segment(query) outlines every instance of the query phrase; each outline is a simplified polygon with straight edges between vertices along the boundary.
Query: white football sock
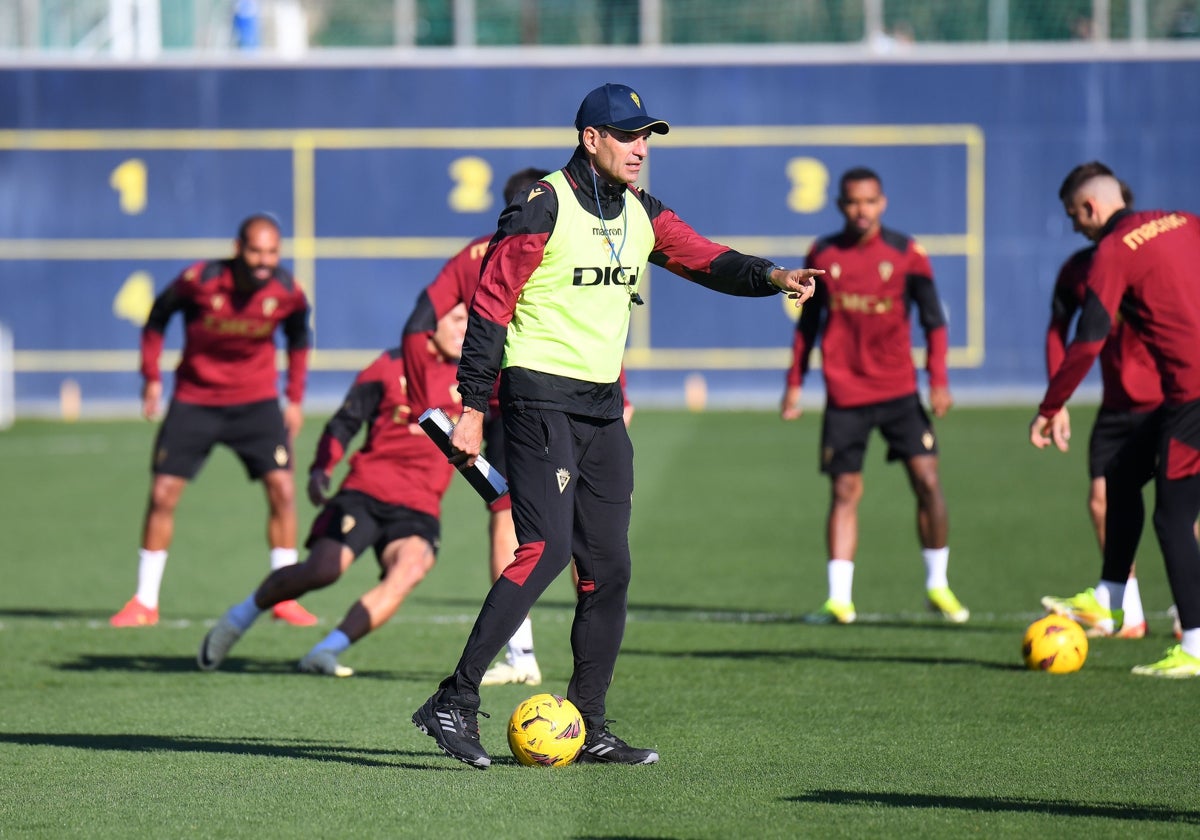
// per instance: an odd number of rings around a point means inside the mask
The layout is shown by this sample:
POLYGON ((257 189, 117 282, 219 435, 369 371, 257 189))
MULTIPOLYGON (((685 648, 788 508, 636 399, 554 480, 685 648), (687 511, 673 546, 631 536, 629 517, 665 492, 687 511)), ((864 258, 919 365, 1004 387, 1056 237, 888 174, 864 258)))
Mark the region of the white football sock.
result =
POLYGON ((1106 609, 1112 609, 1123 602, 1124 592, 1126 586, 1125 582, 1118 583, 1101 579, 1094 589, 1094 596, 1099 605, 1106 609))
POLYGON ((827 565, 827 572, 829 595, 829 599, 838 602, 847 604, 852 602, 852 592, 854 565, 852 561, 840 559, 830 559, 827 565))
POLYGON ((922 548, 922 554, 926 571, 926 590, 945 588, 948 587, 947 571, 948 567, 948 547, 940 548, 922 548))
POLYGON ((136 596, 138 601, 146 607, 153 609, 158 607, 160 590, 168 554, 167 550, 147 550, 143 548, 139 550, 139 558, 136 596))
POLYGON ((328 650, 332 652, 336 655, 341 653, 348 649, 352 643, 347 635, 339 629, 334 629, 328 635, 312 648, 311 653, 324 650, 328 650))
POLYGON ((1194 628, 1190 629, 1184 629, 1181 641, 1181 645, 1184 652, 1195 657, 1200 658, 1200 628, 1194 628))
POLYGON ((531 618, 527 615, 521 624, 507 643, 507 658, 510 663, 524 657, 532 658, 534 654, 534 647, 531 618))
POLYGON ((294 565, 298 562, 298 550, 295 548, 287 548, 273 547, 270 551, 270 567, 272 571, 282 567, 294 565))
POLYGON ((249 628, 264 610, 260 609, 255 602, 254 592, 244 600, 227 610, 226 616, 234 626, 243 632, 249 628))
POLYGON ((1131 626, 1145 623, 1145 617, 1139 589, 1137 577, 1130 577, 1127 581, 1122 600, 1122 608, 1124 612, 1124 626, 1131 626))

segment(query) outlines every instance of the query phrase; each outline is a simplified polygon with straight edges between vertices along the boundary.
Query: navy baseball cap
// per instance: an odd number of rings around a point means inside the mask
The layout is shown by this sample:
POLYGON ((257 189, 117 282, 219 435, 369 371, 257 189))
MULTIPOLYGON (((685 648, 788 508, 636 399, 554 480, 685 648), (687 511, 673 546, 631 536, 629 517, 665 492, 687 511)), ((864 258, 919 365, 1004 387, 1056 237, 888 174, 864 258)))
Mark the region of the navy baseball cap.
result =
POLYGON ((641 97, 628 86, 609 83, 593 90, 585 97, 579 108, 575 121, 575 128, 581 131, 587 127, 610 127, 629 132, 638 132, 648 129, 654 133, 667 134, 670 127, 666 121, 649 117, 641 97))

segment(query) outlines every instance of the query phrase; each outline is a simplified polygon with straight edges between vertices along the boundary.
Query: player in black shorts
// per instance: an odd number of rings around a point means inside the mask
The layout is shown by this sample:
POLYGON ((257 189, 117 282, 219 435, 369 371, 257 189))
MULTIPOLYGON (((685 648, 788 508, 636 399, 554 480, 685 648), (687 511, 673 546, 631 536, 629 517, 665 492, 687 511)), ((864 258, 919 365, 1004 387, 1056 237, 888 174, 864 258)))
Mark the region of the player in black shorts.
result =
POLYGON ((314 505, 324 505, 314 521, 306 545, 310 552, 303 563, 273 572, 244 600, 230 608, 203 640, 196 659, 201 670, 214 670, 258 616, 275 604, 336 582, 366 548, 373 547, 381 570, 380 581, 353 604, 340 623, 298 662, 301 671, 340 677, 352 676, 354 670, 339 663, 337 657, 355 642, 387 622, 434 565, 439 544, 441 502, 454 471, 439 448, 415 424, 425 408, 439 408, 453 419, 459 410, 455 380, 466 320, 466 304, 459 304, 437 322, 436 330, 406 334, 401 347, 386 351, 357 376, 337 412, 325 426, 309 473, 308 494, 314 505), (364 443, 349 459, 350 469, 336 495, 327 498, 332 473, 363 425, 368 429, 364 443), (437 403, 414 402, 414 395, 436 395, 437 403))
MULTIPOLYGON (((175 511, 188 483, 197 476, 215 445, 233 449, 252 480, 263 482, 268 505, 267 530, 272 570, 297 563, 295 494, 289 441, 300 431, 309 341, 307 298, 290 273, 279 265, 280 232, 278 222, 268 215, 254 215, 243 221, 238 230, 235 257, 192 264, 156 297, 141 336, 142 412, 146 419, 156 419, 161 407, 163 384, 159 366, 166 328, 177 312, 184 321, 184 342, 168 413, 158 432, 153 453, 153 477, 142 528, 136 592, 109 621, 115 627, 151 626, 158 622, 160 589, 174 529, 175 511), (284 336, 288 361, 285 408, 280 408, 275 336, 278 330, 284 336)), ((274 617, 294 625, 314 625, 317 619, 293 600, 275 605, 274 617)))
POLYGON ((913 315, 925 336, 929 407, 934 417, 943 417, 952 406, 947 370, 948 328, 927 254, 916 240, 881 223, 887 204, 879 174, 861 166, 844 172, 839 181, 838 207, 845 222, 841 230, 819 238, 810 249, 805 266, 824 270, 830 282, 818 283, 812 301, 800 312, 793 340, 793 353, 781 407, 781 419, 794 420, 802 416, 801 389, 816 345, 821 344, 826 395, 820 470, 830 478, 831 492, 826 526, 828 599, 805 619, 812 623, 852 624, 858 617, 852 597, 857 555, 859 505, 864 492, 863 463, 869 436, 878 427, 888 446, 888 461, 902 461, 916 500, 916 515, 927 606, 948 621, 962 624, 970 614, 948 586, 948 513, 939 473, 937 442, 929 416, 921 403, 912 352, 913 315))
POLYGON ((873 429, 878 428, 888 446, 887 458, 889 462, 900 460, 906 461, 917 456, 938 454, 936 439, 931 422, 916 394, 877 404, 845 409, 826 406, 822 430, 821 471, 826 474, 861 473, 868 440, 873 429))
POLYGON ((242 463, 250 479, 257 481, 273 470, 291 468, 291 453, 287 435, 277 401, 270 400, 250 404, 226 406, 208 406, 173 402, 157 434, 154 449, 153 473, 194 480, 215 446, 223 445, 231 449, 242 463))

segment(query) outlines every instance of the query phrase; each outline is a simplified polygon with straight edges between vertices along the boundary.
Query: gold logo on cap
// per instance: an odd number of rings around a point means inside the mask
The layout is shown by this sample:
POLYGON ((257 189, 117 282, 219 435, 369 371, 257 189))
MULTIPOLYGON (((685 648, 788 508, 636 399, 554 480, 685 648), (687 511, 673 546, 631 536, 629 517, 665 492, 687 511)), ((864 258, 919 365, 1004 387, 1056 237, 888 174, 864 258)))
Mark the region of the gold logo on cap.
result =
POLYGON ((636 106, 641 107, 641 103, 640 99, 636 93, 631 91, 629 96, 636 106))

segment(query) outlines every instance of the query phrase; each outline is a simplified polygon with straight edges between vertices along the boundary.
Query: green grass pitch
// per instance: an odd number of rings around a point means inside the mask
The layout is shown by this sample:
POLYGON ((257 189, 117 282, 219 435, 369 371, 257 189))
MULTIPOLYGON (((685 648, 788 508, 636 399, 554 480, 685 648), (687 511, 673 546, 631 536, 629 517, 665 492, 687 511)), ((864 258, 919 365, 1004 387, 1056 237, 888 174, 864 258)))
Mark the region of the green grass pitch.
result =
MULTIPOLYGON (((302 630, 261 620, 216 674, 196 671, 194 654, 208 624, 255 586, 267 569, 263 495, 226 451, 213 458, 183 500, 162 594, 162 624, 152 629, 113 630, 105 620, 132 594, 153 427, 141 422, 23 423, 0 434, 3 524, 0 554, 0 837, 428 837, 471 838, 1194 837, 1200 824, 1198 797, 1200 683, 1131 677, 1129 667, 1156 659, 1170 643, 1169 596, 1159 551, 1148 532, 1139 558, 1151 635, 1142 641, 1096 640, 1083 671, 1061 677, 1024 671, 1018 646, 1043 594, 1070 594, 1096 581, 1100 563, 1085 511, 1087 408, 1076 410, 1077 446, 1068 454, 1034 451, 1026 441, 1029 409, 961 408, 939 423, 943 478, 951 514, 951 585, 974 614, 965 627, 946 626, 925 613, 912 498, 900 466, 885 464, 878 437, 869 452, 854 595, 861 622, 851 627, 809 627, 799 617, 825 599, 824 521, 829 485, 816 471, 819 411, 787 425, 770 413, 640 411, 631 429, 637 452, 630 621, 608 704, 614 732, 663 756, 656 767, 523 768, 507 752, 503 726, 527 687, 484 688, 482 736, 497 762, 484 773, 447 759, 408 720, 456 660, 487 585, 485 511, 458 479, 447 499, 440 563, 391 622, 342 657, 359 673, 346 681, 298 674, 294 663, 375 579, 374 560, 364 556, 339 584, 303 599, 323 625, 302 630)), ((566 575, 547 592, 532 614, 545 689, 564 693, 570 665, 568 633, 573 597, 566 575)), ((324 418, 313 416, 297 449, 303 471, 324 418)), ((302 534, 314 511, 301 501, 302 534)))

